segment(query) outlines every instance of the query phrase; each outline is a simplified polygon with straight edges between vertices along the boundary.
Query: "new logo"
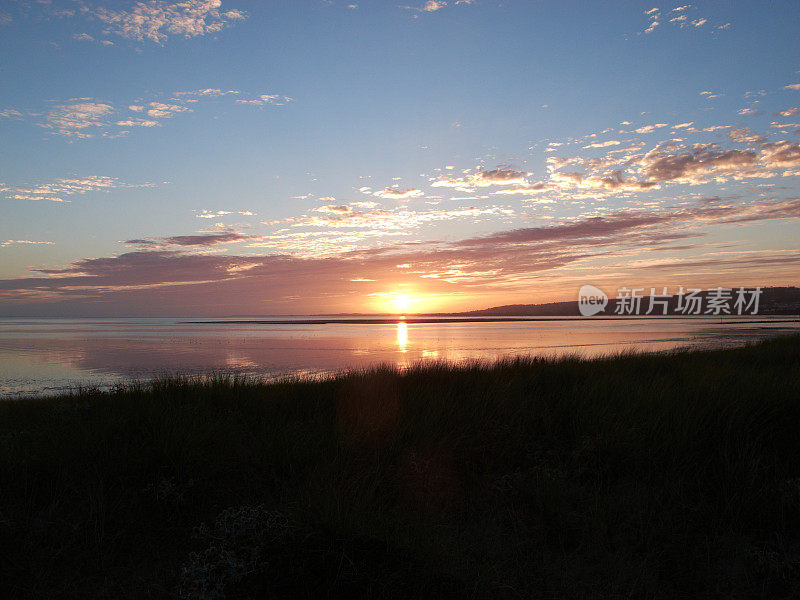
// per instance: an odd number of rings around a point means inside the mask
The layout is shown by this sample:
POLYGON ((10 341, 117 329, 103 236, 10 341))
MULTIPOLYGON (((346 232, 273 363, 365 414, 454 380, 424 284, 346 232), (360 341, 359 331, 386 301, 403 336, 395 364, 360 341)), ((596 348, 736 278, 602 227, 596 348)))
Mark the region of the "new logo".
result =
POLYGON ((600 289, 592 285, 587 284, 581 287, 578 294, 578 307, 581 315, 586 317, 595 315, 603 311, 608 304, 608 296, 600 289))

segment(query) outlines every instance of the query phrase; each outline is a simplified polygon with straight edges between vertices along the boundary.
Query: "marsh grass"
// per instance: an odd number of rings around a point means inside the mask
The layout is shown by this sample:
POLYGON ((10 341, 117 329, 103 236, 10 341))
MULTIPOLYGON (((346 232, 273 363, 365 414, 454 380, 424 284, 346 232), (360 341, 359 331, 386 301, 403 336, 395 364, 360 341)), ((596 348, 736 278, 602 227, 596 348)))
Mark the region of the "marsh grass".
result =
POLYGON ((313 381, 293 379, 272 382, 222 375, 166 378, 104 392, 88 390, 58 398, 0 402, 0 597, 21 598, 303 597, 634 598, 790 598, 800 593, 800 336, 793 335, 738 349, 646 355, 622 355, 601 359, 514 359, 493 364, 424 364, 401 372, 383 367, 313 381), (267 534, 258 514, 286 523, 280 536, 267 534))

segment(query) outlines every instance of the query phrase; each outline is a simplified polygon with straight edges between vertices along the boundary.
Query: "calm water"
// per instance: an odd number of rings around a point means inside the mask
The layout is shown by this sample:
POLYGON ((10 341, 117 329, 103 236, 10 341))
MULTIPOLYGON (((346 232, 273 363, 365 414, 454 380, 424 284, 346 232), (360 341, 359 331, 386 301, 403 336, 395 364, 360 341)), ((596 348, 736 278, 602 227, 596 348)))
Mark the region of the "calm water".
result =
POLYGON ((661 351, 679 347, 716 347, 734 345, 773 336, 800 331, 800 321, 787 317, 738 317, 726 319, 629 319, 621 320, 551 319, 511 322, 361 323, 291 324, 186 323, 176 319, 0 319, 0 397, 57 393, 79 385, 105 387, 135 379, 146 379, 158 374, 223 371, 270 376, 293 374, 327 374, 341 369, 385 362, 403 367, 419 361, 480 359, 489 361, 508 356, 577 354, 593 356, 626 350, 661 351))

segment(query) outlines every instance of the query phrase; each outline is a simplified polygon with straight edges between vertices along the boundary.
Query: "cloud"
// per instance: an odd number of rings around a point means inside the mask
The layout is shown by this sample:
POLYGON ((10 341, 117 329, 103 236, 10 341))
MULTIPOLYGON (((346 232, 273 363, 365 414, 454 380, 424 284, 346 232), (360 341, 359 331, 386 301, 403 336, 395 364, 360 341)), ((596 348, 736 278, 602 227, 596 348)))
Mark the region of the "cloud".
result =
MULTIPOLYGON (((414 11, 418 13, 431 13, 436 12, 448 6, 448 2, 445 0, 426 0, 423 4, 419 6, 402 5, 398 8, 414 11)), ((473 4, 474 0, 455 0, 451 5, 469 5, 473 4)))
POLYGON ((702 205, 676 210, 632 211, 620 211, 603 216, 585 218, 552 226, 518 229, 475 238, 468 238, 455 243, 458 247, 468 247, 506 245, 527 245, 540 242, 602 239, 608 242, 619 241, 618 236, 624 234, 654 232, 654 228, 673 225, 682 230, 687 225, 728 224, 787 218, 800 218, 800 200, 754 202, 743 204, 702 205))
MULTIPOLYGON (((673 152, 669 150, 669 146, 661 145, 648 152, 639 162, 640 174, 644 179, 660 182, 670 182, 685 183, 692 185, 707 183, 711 181, 724 182, 732 179, 737 180, 778 176, 781 169, 794 169, 800 166, 800 149, 797 144, 786 141, 769 142, 762 136, 746 128, 730 130, 729 136, 734 142, 752 145, 748 150, 730 149, 721 149, 715 144, 694 144, 689 150, 676 145, 673 152)), ((794 174, 786 171, 785 175, 794 174)))
POLYGON ((174 92, 174 96, 181 98, 189 98, 186 100, 190 102, 195 101, 195 98, 200 97, 218 97, 228 95, 237 95, 241 92, 237 90, 222 90, 218 88, 202 88, 195 90, 174 92))
POLYGON ((796 84, 791 84, 784 86, 785 89, 798 90, 800 90, 800 83, 794 83, 796 84))
POLYGON ((785 131, 788 129, 795 129, 800 128, 800 124, 796 123, 786 123, 770 122, 770 128, 781 129, 779 130, 785 131))
POLYGON ((77 34, 73 34, 72 39, 77 41, 94 42, 98 43, 105 46, 113 46, 114 42, 107 40, 99 40, 87 33, 81 33, 77 34))
POLYGON ((123 119, 125 120, 116 121, 116 125, 123 127, 157 127, 162 125, 157 121, 146 119, 123 119))
POLYGON ((59 178, 52 182, 33 185, 7 188, 0 188, 0 193, 9 199, 38 201, 43 200, 57 202, 71 202, 64 197, 75 195, 81 195, 92 192, 107 192, 114 189, 155 187, 152 183, 138 184, 131 184, 123 182, 114 177, 94 175, 77 178, 59 178))
MULTIPOLYGON (((687 11, 696 8, 692 5, 683 5, 672 9, 662 17, 661 11, 655 7, 643 12, 650 21, 649 26, 642 32, 646 34, 652 33, 662 22, 670 23, 681 28, 687 27, 690 25, 695 28, 699 28, 708 23, 708 19, 701 17, 693 19, 688 16, 687 11)), ((730 26, 730 22, 722 26, 718 26, 717 29, 726 29, 730 26)))
POLYGON ((779 112, 778 111, 777 116, 787 117, 791 117, 800 114, 800 107, 793 107, 779 112))
POLYGON ((766 141, 765 138, 758 134, 753 132, 748 128, 737 128, 728 132, 729 137, 734 141, 739 143, 756 144, 760 144, 766 141))
POLYGON ((403 190, 394 188, 383 188, 385 189, 372 192, 375 196, 386 199, 395 199, 397 200, 420 197, 424 195, 423 190, 411 188, 403 190))
MULTIPOLYGON (((217 88, 202 88, 200 89, 173 93, 169 99, 138 100, 122 104, 128 110, 115 108, 111 103, 98 101, 92 98, 74 98, 61 103, 46 111, 42 121, 36 123, 54 135, 59 135, 75 139, 84 139, 100 136, 111 138, 126 134, 130 128, 149 128, 161 126, 164 121, 184 113, 193 112, 200 101, 229 96, 236 96, 241 93, 237 90, 224 90, 217 88)), ((265 94, 252 100, 235 100, 240 103, 262 106, 269 104, 282 105, 293 100, 289 97, 276 94, 265 94)), ((0 117, 20 119, 24 117, 23 113, 14 109, 7 109, 0 113, 0 117)), ((41 117, 39 112, 29 112, 30 116, 41 117)))
POLYGON ((46 114, 46 123, 40 124, 54 134, 82 138, 93 137, 85 130, 97 127, 102 127, 108 125, 108 117, 114 110, 112 105, 104 103, 96 102, 90 98, 70 99, 64 104, 57 105, 46 114))
POLYGON ((262 223, 271 227, 283 227, 266 235, 261 241, 251 244, 251 247, 271 248, 276 251, 305 256, 315 256, 339 254, 347 250, 355 251, 374 246, 382 238, 408 237, 423 225, 441 222, 458 220, 478 223, 484 220, 511 222, 515 217, 515 211, 507 207, 494 205, 482 206, 463 206, 446 209, 415 210, 403 205, 389 209, 380 207, 376 202, 352 202, 346 205, 322 205, 301 216, 262 223))
POLYGON ((781 141, 777 142, 763 144, 760 156, 761 162, 768 168, 800 168, 800 145, 796 143, 791 143, 787 141, 781 141))
MULTIPOLYGON (((714 199, 677 209, 618 211, 601 216, 590 216, 539 227, 523 228, 450 242, 402 243, 317 257, 305 257, 282 254, 247 256, 207 253, 197 236, 172 236, 163 240, 183 240, 176 249, 158 248, 124 253, 118 256, 82 259, 60 268, 39 269, 37 276, 0 280, 0 298, 4 312, 39 311, 54 314, 165 314, 201 310, 206 314, 256 314, 283 306, 317 311, 340 301, 342 307, 352 306, 354 293, 379 293, 398 281, 397 265, 404 265, 403 281, 427 281, 426 288, 448 295, 478 290, 489 295, 511 290, 529 291, 531 283, 541 276, 555 277, 559 269, 569 265, 573 273, 597 272, 596 263, 585 263, 590 259, 625 260, 616 269, 631 280, 632 274, 647 274, 647 267, 631 267, 630 252, 644 253, 675 248, 700 250, 704 227, 734 226, 766 220, 800 218, 800 200, 729 202, 714 199)), ((766 252, 715 255, 706 251, 701 259, 676 263, 669 259, 642 261, 662 268, 684 264, 696 279, 701 262, 712 274, 715 269, 741 269, 743 265, 770 264, 773 273, 787 274, 799 258, 797 252, 770 253, 766 252)))
POLYGON ((349 206, 345 205, 335 206, 330 205, 326 205, 316 208, 315 211, 317 212, 333 214, 345 214, 352 213, 353 209, 349 206))
POLYGON ((213 219, 233 214, 237 215, 246 216, 255 216, 255 213, 248 211, 229 211, 225 210, 211 211, 203 209, 199 212, 201 213, 194 215, 198 218, 213 219))
POLYGON ((570 172, 555 172, 551 174, 551 181, 563 188, 578 187, 576 188, 616 191, 641 191, 659 188, 658 181, 643 181, 631 179, 625 179, 621 170, 615 170, 608 173, 599 175, 595 174, 588 176, 582 173, 570 172))
POLYGON ((593 143, 583 147, 585 149, 597 148, 601 148, 619 145, 623 142, 615 140, 609 140, 609 141, 593 143))
POLYGON ((289 219, 288 223, 294 228, 306 227, 319 227, 329 229, 364 229, 373 233, 382 232, 399 232, 406 234, 419 225, 426 223, 464 218, 474 219, 483 216, 512 216, 513 210, 499 206, 461 207, 444 210, 436 210, 418 211, 407 208, 390 209, 365 207, 367 210, 357 210, 349 205, 336 206, 324 205, 317 208, 313 212, 322 214, 289 219))
POLYGON ((126 240, 124 243, 130 245, 138 245, 147 248, 163 248, 172 246, 193 247, 209 247, 222 244, 227 244, 245 241, 251 241, 261 239, 261 236, 244 234, 231 230, 224 230, 216 232, 208 232, 195 235, 185 235, 157 238, 147 238, 126 240))
MULTIPOLYGON (((550 155, 546 160, 549 178, 536 184, 536 189, 523 185, 493 193, 508 194, 550 191, 549 200, 560 200, 564 202, 590 201, 614 194, 628 195, 632 193, 658 189, 666 184, 698 185, 713 182, 722 183, 756 178, 785 177, 798 175, 800 166, 795 164, 794 144, 786 141, 770 141, 768 135, 762 135, 744 127, 734 128, 729 125, 716 125, 698 129, 688 122, 672 127, 687 136, 726 131, 728 139, 738 144, 746 144, 748 148, 725 148, 716 143, 684 143, 687 138, 673 138, 655 145, 648 151, 644 151, 645 142, 641 141, 628 147, 607 150, 604 156, 588 158, 580 156, 563 157, 550 155), (571 166, 584 168, 584 173, 577 168, 566 169, 571 166)), ((786 123, 773 123, 770 128, 782 130, 800 129, 800 124, 786 123)), ((651 128, 663 128, 665 124, 658 123, 639 128, 648 132, 651 128)))
POLYGON ((649 180, 664 182, 668 180, 693 184, 706 183, 711 177, 723 181, 726 175, 755 170, 757 163, 757 155, 754 151, 731 150, 719 150, 710 146, 698 144, 694 149, 680 153, 671 153, 664 151, 661 147, 657 147, 646 154, 642 161, 643 175, 649 180))
POLYGON ((579 187, 599 188, 609 190, 630 190, 637 191, 653 189, 658 189, 659 185, 654 181, 642 181, 630 179, 625 179, 621 170, 615 170, 602 176, 591 176, 584 179, 580 182, 579 187))
POLYGON ((282 106, 294 100, 290 97, 278 94, 263 94, 253 99, 237 99, 236 102, 240 104, 244 104, 256 106, 264 106, 269 105, 282 106))
POLYGON ((19 111, 11 108, 8 108, 0 112, 0 118, 5 118, 17 120, 21 120, 23 118, 23 114, 19 111))
POLYGON ((644 13, 651 21, 648 27, 644 31, 645 34, 649 34, 653 32, 660 24, 660 14, 659 9, 654 7, 648 10, 644 11, 644 13))
POLYGON ((0 240, 0 247, 6 247, 12 245, 53 245, 55 242, 47 241, 40 241, 22 240, 18 240, 8 239, 6 240, 0 240))
POLYGON ((136 3, 131 10, 114 10, 103 7, 91 8, 86 5, 82 6, 82 12, 100 20, 110 32, 123 37, 139 41, 148 40, 161 44, 165 42, 169 35, 176 35, 188 38, 219 32, 225 27, 247 18, 246 13, 237 9, 222 11, 222 0, 184 0, 180 2, 167 2, 163 0, 144 0, 136 3))
POLYGON ((643 126, 635 130, 636 133, 645 134, 653 132, 654 130, 669 126, 665 123, 655 123, 657 124, 643 126))
POLYGON ((492 192, 492 194, 501 195, 532 194, 548 191, 553 189, 552 185, 541 181, 530 185, 515 186, 517 187, 503 189, 492 192))
POLYGON ((185 112, 191 112, 190 108, 181 105, 173 104, 167 104, 159 102, 150 102, 145 112, 150 118, 170 118, 178 113, 185 112))
POLYGON ((418 7, 410 6, 401 6, 401 8, 412 10, 420 12, 434 12, 443 8, 448 4, 443 0, 427 0, 424 4, 418 7))
POLYGON ((445 176, 440 177, 432 183, 432 187, 446 187, 458 189, 464 191, 471 191, 479 187, 486 187, 496 185, 527 185, 527 173, 506 169, 497 169, 488 171, 479 171, 473 174, 468 174, 462 178, 453 178, 445 176))

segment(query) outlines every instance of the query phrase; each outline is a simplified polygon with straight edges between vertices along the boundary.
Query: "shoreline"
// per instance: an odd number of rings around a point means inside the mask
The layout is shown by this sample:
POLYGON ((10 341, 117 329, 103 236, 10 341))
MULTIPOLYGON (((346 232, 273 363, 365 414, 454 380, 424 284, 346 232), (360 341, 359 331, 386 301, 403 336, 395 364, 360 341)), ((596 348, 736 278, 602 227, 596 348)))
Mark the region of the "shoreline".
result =
POLYGON ((729 319, 741 319, 743 315, 732 316, 728 315, 721 316, 703 315, 689 316, 668 315, 664 316, 627 316, 611 317, 553 316, 555 317, 539 316, 458 317, 438 317, 413 316, 379 317, 339 318, 331 317, 292 319, 241 319, 219 320, 187 320, 177 321, 178 324, 218 325, 223 324, 246 325, 319 325, 342 324, 350 325, 371 324, 388 324, 395 325, 400 323, 413 324, 475 323, 490 322, 520 322, 587 321, 656 321, 660 320, 671 321, 687 319, 696 320, 707 320, 715 323, 732 324, 791 323, 800 323, 800 318, 787 315, 775 315, 775 320, 765 319, 763 315, 754 316, 754 320, 725 320, 729 319))

